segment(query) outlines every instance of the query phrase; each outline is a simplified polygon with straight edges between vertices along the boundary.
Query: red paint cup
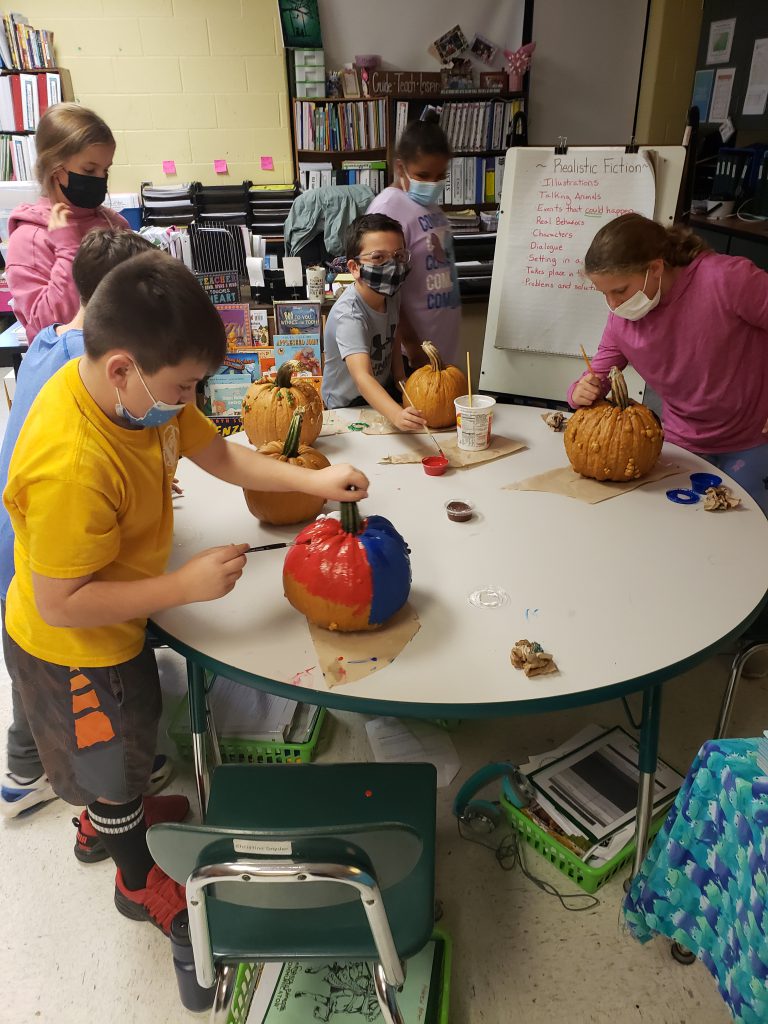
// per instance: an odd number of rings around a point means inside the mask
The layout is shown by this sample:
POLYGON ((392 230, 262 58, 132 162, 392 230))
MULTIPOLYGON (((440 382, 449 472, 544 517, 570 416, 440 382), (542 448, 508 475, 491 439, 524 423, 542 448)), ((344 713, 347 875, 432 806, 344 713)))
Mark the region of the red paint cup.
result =
POLYGON ((448 466, 448 459, 444 456, 437 456, 423 457, 422 463, 425 473, 430 476, 440 476, 444 474, 448 466))

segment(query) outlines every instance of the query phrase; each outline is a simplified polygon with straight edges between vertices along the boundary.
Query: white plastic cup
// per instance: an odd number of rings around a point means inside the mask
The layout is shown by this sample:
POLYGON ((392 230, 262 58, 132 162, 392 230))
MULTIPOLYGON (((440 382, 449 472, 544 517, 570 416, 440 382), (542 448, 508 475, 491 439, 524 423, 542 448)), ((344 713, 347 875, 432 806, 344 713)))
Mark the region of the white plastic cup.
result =
POLYGON ((324 266, 311 266, 306 269, 306 292, 308 300, 319 301, 323 301, 325 290, 325 280, 326 272, 324 266))
POLYGON ((470 405, 469 395, 457 398, 454 402, 457 415, 457 423, 458 445, 459 449, 467 451, 483 451, 490 445, 493 411, 496 401, 493 397, 479 395, 473 396, 470 405))

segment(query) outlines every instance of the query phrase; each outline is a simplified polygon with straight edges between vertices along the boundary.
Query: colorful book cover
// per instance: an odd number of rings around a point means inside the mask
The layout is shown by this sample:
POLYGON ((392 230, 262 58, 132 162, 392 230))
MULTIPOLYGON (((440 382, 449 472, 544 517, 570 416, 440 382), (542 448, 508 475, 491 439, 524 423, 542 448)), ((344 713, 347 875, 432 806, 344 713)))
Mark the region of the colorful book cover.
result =
MULTIPOLYGON (((331 959, 318 961, 265 964, 252 1003, 247 1024, 306 1024, 310 1021, 322 1021, 331 1024, 357 1024, 382 1021, 370 964, 363 962, 335 962, 331 959)), ((436 943, 430 941, 421 952, 408 961, 405 984, 397 999, 402 1018, 410 1024, 422 1024, 427 1019, 436 943)))
POLYGON ((265 309, 250 309, 250 320, 252 340, 254 347, 265 346, 269 346, 268 311, 265 309))
POLYGON ((260 374, 261 377, 268 376, 274 376, 276 369, 275 347, 269 346, 254 348, 254 353, 258 359, 260 374))
POLYGON ((226 304, 217 304, 216 308, 223 321, 227 337, 227 351, 234 351, 253 348, 251 330, 250 311, 247 303, 228 303, 226 304))
POLYGON ((286 302, 277 300, 274 304, 275 324, 275 335, 298 335, 313 334, 319 336, 321 332, 321 306, 320 302, 304 301, 286 302))
POLYGON ((251 383, 250 378, 244 374, 236 374, 219 377, 210 377, 206 383, 204 391, 204 414, 214 417, 221 417, 240 416, 243 402, 251 383))
POLYGON ((237 271, 224 271, 224 272, 196 274, 197 279, 215 305, 231 303, 238 303, 240 298, 240 291, 239 280, 237 271))
POLYGON ((277 369, 289 360, 295 361, 299 367, 293 372, 297 376, 322 376, 322 365, 321 344, 318 336, 309 334, 293 335, 279 335, 274 335, 275 365, 277 369))
POLYGON ((242 431, 243 428, 240 413, 235 416, 211 416, 210 418, 220 435, 225 437, 242 431))

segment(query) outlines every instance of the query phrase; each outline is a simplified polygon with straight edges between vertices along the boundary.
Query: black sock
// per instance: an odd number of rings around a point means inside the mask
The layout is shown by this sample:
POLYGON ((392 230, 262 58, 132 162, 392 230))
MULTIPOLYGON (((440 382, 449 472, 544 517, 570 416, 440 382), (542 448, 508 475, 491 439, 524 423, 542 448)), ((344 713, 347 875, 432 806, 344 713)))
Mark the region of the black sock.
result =
POLYGON ((126 804, 110 804, 97 801, 89 805, 87 809, 91 823, 101 839, 107 851, 121 871, 126 887, 131 890, 141 889, 145 887, 147 877, 154 864, 146 842, 146 828, 142 796, 126 804))

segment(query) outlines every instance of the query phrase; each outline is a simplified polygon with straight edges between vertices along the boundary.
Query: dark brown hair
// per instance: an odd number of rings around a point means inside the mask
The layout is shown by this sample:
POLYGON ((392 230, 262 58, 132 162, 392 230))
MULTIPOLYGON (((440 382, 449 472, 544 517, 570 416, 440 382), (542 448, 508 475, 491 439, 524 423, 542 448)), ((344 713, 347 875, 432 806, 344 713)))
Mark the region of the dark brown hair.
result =
POLYGON ((618 217, 607 224, 597 232, 585 256, 584 269, 587 274, 606 273, 613 274, 643 272, 653 260, 661 258, 670 267, 687 266, 702 253, 710 251, 709 246, 689 229, 679 225, 666 228, 652 220, 636 213, 629 213, 618 217))
POLYGON ((83 238, 73 261, 72 272, 82 305, 87 305, 100 282, 112 269, 129 258, 154 249, 153 245, 142 236, 128 229, 105 229, 95 228, 88 232, 83 238))
POLYGON ((180 261, 158 251, 138 255, 118 265, 103 278, 86 308, 84 324, 84 341, 87 355, 95 360, 116 349, 124 349, 134 358, 140 369, 152 374, 167 366, 176 366, 186 359, 198 360, 214 372, 223 362, 226 350, 226 335, 222 320, 208 296, 192 274, 180 261))
POLYGON ((375 214, 365 214, 358 218, 350 224, 345 233, 345 252, 347 259, 356 258, 363 250, 363 239, 366 234, 372 232, 390 232, 398 234, 404 239, 403 229, 400 223, 387 215, 374 213, 375 214))
POLYGON ((35 173, 44 195, 50 195, 53 172, 67 160, 88 147, 97 144, 115 145, 114 136, 105 121, 93 111, 71 102, 63 102, 48 108, 40 119, 35 136, 35 142, 37 155, 35 173))
POLYGON ((445 133, 438 123, 438 118, 434 111, 429 111, 423 120, 415 120, 408 123, 402 133, 397 143, 396 150, 396 156, 404 163, 412 162, 418 159, 420 155, 440 155, 448 158, 452 157, 452 149, 445 133))

